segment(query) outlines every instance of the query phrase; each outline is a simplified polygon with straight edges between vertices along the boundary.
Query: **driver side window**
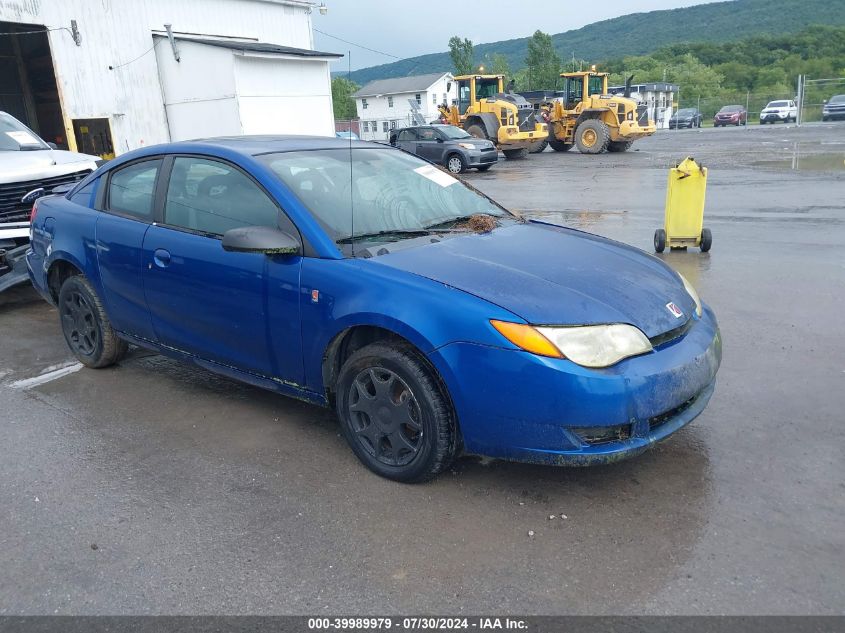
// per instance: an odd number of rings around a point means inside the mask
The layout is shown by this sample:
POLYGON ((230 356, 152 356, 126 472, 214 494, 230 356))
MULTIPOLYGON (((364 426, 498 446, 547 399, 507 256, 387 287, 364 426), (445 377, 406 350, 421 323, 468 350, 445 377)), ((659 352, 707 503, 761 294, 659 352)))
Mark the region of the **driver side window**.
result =
POLYGON ((164 223, 171 226, 207 234, 220 235, 233 228, 248 226, 279 227, 280 209, 258 185, 236 168, 223 162, 197 157, 176 157, 173 162, 164 209, 164 223))
POLYGON ((470 90, 470 84, 468 80, 458 82, 458 105, 460 114, 465 114, 470 104, 471 95, 470 90))

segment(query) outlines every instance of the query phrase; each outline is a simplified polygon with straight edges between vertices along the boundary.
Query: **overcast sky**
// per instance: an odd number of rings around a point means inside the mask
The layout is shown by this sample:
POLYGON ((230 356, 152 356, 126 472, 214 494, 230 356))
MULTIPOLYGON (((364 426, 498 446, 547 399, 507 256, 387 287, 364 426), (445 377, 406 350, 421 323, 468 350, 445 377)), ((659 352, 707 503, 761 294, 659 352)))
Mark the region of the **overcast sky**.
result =
MULTIPOLYGON (((572 0, 527 1, 501 0, 479 0, 471 1, 451 0, 429 3, 405 0, 324 0, 328 10, 325 16, 315 9, 312 14, 316 49, 344 54, 351 50, 352 70, 395 61, 396 57, 374 53, 326 36, 316 30, 401 58, 448 50, 448 40, 453 35, 467 37, 477 44, 529 36, 538 28, 550 34, 579 28, 590 23, 632 13, 702 4, 709 0, 604 0, 600 2, 579 2, 572 0)), ((346 68, 347 62, 345 58, 335 64, 333 69, 346 68)))

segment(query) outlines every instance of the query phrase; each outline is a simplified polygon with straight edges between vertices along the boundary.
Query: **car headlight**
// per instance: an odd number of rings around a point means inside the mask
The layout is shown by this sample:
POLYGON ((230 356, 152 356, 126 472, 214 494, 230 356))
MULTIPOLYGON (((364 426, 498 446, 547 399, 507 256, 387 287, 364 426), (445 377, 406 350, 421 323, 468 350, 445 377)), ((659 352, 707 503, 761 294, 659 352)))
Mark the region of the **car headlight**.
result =
POLYGON ((475 150, 476 146, 472 144, 468 143, 458 143, 459 146, 465 149, 471 150, 475 150))
POLYGON ((521 349, 543 356, 555 358, 565 358, 579 365, 594 368, 608 367, 626 358, 652 351, 652 345, 644 333, 634 326, 626 324, 617 324, 555 327, 551 326, 538 326, 491 320, 493 327, 508 340, 521 349))
POLYGON ((679 273, 678 274, 687 292, 694 301, 695 305, 695 312, 698 317, 702 317, 703 310, 701 301, 695 289, 685 277, 679 273))

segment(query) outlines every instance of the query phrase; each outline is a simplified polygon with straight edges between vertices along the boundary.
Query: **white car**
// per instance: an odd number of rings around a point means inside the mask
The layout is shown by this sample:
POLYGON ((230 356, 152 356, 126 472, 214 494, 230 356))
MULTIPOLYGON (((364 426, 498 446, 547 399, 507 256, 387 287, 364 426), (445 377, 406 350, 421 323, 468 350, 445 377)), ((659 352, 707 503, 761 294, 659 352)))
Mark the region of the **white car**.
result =
POLYGON ((97 156, 59 150, 52 144, 47 143, 25 125, 7 113, 0 111, 0 291, 27 279, 23 256, 29 237, 29 220, 33 203, 38 197, 49 194, 56 188, 74 184, 98 167, 103 161, 97 156))
POLYGON ((770 102, 767 105, 760 113, 760 124, 773 123, 780 121, 787 123, 797 121, 798 109, 794 100, 779 100, 770 102))

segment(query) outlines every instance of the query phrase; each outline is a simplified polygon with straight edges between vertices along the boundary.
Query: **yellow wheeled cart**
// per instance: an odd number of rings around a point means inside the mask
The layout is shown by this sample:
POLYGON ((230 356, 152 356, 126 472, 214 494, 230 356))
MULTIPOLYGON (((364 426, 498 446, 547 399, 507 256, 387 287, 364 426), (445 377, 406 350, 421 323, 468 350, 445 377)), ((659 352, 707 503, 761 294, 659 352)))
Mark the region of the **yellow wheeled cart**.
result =
POLYGON ((661 253, 667 246, 671 248, 686 248, 690 246, 699 246, 702 252, 710 251, 712 243, 712 236, 709 229, 703 227, 703 220, 707 174, 707 169, 699 164, 689 156, 669 172, 665 211, 664 228, 656 230, 654 236, 654 247, 656 252, 661 253))

